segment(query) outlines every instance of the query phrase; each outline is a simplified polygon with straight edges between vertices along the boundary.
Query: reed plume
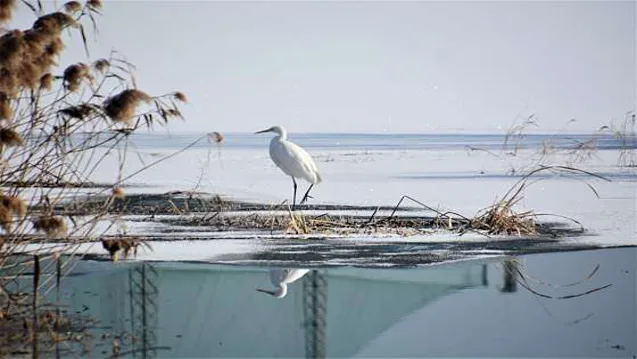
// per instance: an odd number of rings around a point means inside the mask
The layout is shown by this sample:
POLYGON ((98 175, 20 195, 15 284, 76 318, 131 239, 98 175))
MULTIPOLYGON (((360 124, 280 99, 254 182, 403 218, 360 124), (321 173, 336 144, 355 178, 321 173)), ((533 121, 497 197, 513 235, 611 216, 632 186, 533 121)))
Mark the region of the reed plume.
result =
POLYGON ((65 69, 63 78, 66 89, 72 92, 76 92, 80 88, 81 82, 85 79, 91 81, 93 80, 93 76, 91 75, 89 66, 83 63, 78 63, 69 66, 65 69))
POLYGON ((80 2, 76 1, 70 1, 64 4, 64 10, 69 13, 73 13, 78 12, 82 10, 82 6, 80 2))
POLYGON ((12 116, 12 110, 8 95, 4 92, 0 92, 0 120, 5 120, 10 121, 12 116))
POLYGON ((67 229, 66 225, 61 217, 57 216, 48 215, 44 215, 39 217, 33 221, 33 226, 34 230, 44 232, 47 236, 52 237, 57 237, 66 234, 67 229))
POLYGON ((4 194, 0 194, 0 225, 8 234, 11 230, 12 224, 14 216, 21 218, 25 216, 27 209, 27 205, 23 200, 16 196, 9 196, 4 194))
POLYGON ((127 89, 107 99, 104 103, 104 111, 114 122, 127 122, 135 115, 135 111, 140 102, 150 102, 151 98, 149 95, 139 90, 133 89, 127 89))
POLYGON ((24 143, 24 141, 18 133, 14 130, 10 128, 0 128, 0 145, 12 147, 10 146, 22 146, 24 143))
POLYGON ((12 16, 12 12, 14 7, 15 7, 17 1, 15 0, 0 0, 0 23, 10 20, 12 16))

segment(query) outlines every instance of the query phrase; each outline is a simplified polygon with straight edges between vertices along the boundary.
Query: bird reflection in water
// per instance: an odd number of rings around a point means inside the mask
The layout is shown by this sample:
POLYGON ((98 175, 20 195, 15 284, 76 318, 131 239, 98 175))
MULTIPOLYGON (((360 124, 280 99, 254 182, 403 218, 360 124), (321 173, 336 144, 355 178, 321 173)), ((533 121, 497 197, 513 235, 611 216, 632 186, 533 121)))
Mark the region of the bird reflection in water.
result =
POLYGON ((271 281, 275 288, 274 290, 263 289, 259 288, 255 290, 260 292, 269 294, 277 298, 282 298, 286 296, 288 289, 288 285, 296 281, 301 278, 309 272, 309 269, 302 269, 280 268, 274 268, 270 270, 270 277, 271 281))

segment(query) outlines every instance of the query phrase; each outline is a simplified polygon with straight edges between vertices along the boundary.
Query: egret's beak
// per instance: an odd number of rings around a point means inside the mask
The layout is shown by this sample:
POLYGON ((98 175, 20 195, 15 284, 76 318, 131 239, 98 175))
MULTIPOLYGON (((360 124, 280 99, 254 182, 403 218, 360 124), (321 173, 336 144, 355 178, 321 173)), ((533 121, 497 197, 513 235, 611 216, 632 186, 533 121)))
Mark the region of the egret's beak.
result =
POLYGON ((258 134, 270 132, 272 131, 272 128, 269 128, 267 129, 255 132, 255 134, 258 134))
POLYGON ((258 288, 255 290, 263 293, 269 294, 273 296, 276 296, 276 293, 277 292, 264 289, 258 288))

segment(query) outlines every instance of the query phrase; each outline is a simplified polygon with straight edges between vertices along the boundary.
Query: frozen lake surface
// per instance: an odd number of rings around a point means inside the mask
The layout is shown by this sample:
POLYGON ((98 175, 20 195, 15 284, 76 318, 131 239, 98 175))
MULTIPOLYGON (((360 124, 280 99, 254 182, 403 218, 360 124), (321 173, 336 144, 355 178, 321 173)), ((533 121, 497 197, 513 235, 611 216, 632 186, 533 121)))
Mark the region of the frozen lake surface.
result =
MULTIPOLYGON (((318 233, 301 236, 278 232, 226 231, 204 226, 195 227, 176 224, 175 216, 182 220, 189 215, 161 216, 114 215, 103 224, 112 233, 124 233, 170 242, 152 243, 152 251, 142 247, 137 259, 188 260, 241 263, 268 262, 310 262, 307 264, 414 265, 487 256, 592 247, 630 246, 636 245, 637 167, 619 166, 622 153, 634 159, 637 139, 632 138, 622 141, 609 135, 555 135, 533 134, 512 137, 484 134, 391 134, 292 134, 290 139, 307 148, 316 161, 325 180, 313 189, 312 205, 341 205, 364 206, 364 210, 347 210, 311 211, 316 214, 371 216, 377 206, 394 206, 403 195, 408 195, 441 212, 452 211, 471 218, 480 210, 494 203, 525 174, 541 165, 572 166, 605 177, 608 181, 582 174, 539 173, 525 191, 516 208, 519 212, 534 210, 540 221, 557 222, 579 229, 578 221, 585 228, 585 232, 551 241, 482 236, 471 232, 460 235, 444 231, 431 231, 414 235, 356 234, 347 237, 318 233)), ((220 195, 222 199, 258 203, 275 208, 292 196, 291 181, 270 161, 267 144, 272 136, 229 132, 220 144, 211 143, 204 134, 131 134, 128 145, 127 163, 122 174, 125 194, 159 194, 194 191, 205 197, 220 195), (139 169, 186 147, 190 148, 135 174, 139 169)), ((117 181, 120 152, 114 149, 106 153, 105 160, 90 179, 100 184, 117 181)), ((82 245, 81 251, 104 255, 104 251, 99 243, 82 245)), ((407 200, 403 205, 415 207, 420 215, 436 215, 407 200)), ((89 194, 109 194, 109 188, 86 189, 89 194)), ((299 193, 307 184, 301 183, 299 193)))

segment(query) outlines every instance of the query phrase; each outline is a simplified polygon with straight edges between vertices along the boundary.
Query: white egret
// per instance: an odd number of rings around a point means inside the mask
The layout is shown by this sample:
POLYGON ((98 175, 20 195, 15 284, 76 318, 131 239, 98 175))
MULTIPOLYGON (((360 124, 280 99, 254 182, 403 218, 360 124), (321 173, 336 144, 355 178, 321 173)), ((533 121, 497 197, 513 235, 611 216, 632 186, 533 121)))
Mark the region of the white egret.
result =
POLYGON ((271 140, 269 148, 269 154, 274 163, 286 174, 292 178, 294 190, 293 195, 294 196, 292 210, 295 210, 297 186, 296 178, 300 178, 306 180, 310 185, 303 198, 300 204, 305 203, 309 197, 309 193, 314 185, 320 183, 322 179, 315 163, 311 156, 301 147, 288 140, 287 136, 287 132, 282 126, 274 126, 267 129, 256 132, 257 134, 261 133, 272 132, 278 135, 271 140))
POLYGON ((282 298, 286 296, 288 291, 287 285, 292 283, 297 280, 301 278, 309 272, 309 269, 301 269, 279 268, 270 269, 270 278, 272 283, 276 288, 276 290, 270 290, 258 288, 257 291, 269 294, 277 298, 282 298))

